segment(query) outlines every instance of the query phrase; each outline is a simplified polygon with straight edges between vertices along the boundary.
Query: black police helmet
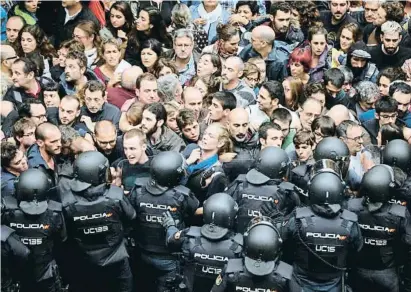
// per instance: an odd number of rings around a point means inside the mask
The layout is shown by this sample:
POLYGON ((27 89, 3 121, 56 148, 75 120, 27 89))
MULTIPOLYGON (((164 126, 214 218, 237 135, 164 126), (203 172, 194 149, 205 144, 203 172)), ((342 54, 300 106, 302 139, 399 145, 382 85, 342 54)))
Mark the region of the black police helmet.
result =
POLYGON ((391 166, 395 166, 399 168, 409 174, 411 171, 411 146, 404 140, 400 139, 396 139, 389 142, 385 147, 382 152, 382 163, 391 166))
POLYGON ((392 195, 392 191, 395 186, 395 182, 394 173, 393 169, 387 165, 382 164, 380 165, 376 165, 369 170, 365 173, 362 179, 360 191, 361 196, 367 197, 370 202, 375 203, 384 203, 389 201, 392 195))
POLYGON ((276 261, 280 254, 282 240, 278 231, 275 227, 270 219, 263 217, 255 217, 250 223, 247 230, 244 234, 244 243, 245 265, 246 269, 251 273, 258 276, 262 276, 270 274, 274 269, 276 261))
POLYGON ((308 184, 308 193, 309 201, 310 205, 317 204, 317 205, 332 204, 340 204, 343 200, 345 185, 339 176, 333 172, 324 171, 318 173, 311 178, 308 184))
POLYGON ((154 157, 151 163, 150 170, 151 177, 155 182, 161 186, 169 187, 173 187, 178 185, 185 174, 183 157, 178 152, 170 151, 166 151, 160 153, 154 157))
POLYGON ((97 186, 108 182, 109 168, 109 163, 107 158, 101 153, 97 151, 89 151, 80 154, 77 158, 74 163, 74 179, 71 183, 71 189, 76 192, 80 192, 92 186, 97 186))
POLYGON ((289 166, 289 158, 287 154, 283 149, 274 146, 270 146, 263 149, 259 154, 256 166, 257 170, 271 179, 280 179, 284 177, 287 173, 289 166))
POLYGON ((15 184, 17 199, 19 203, 19 207, 27 214, 36 215, 44 213, 48 207, 48 194, 50 190, 52 185, 50 180, 44 172, 38 169, 29 169, 25 171, 16 179, 15 184))
POLYGON ((326 137, 319 142, 315 149, 313 157, 316 161, 322 159, 330 159, 334 161, 338 161, 345 158, 350 156, 349 148, 341 139, 334 137, 326 137))

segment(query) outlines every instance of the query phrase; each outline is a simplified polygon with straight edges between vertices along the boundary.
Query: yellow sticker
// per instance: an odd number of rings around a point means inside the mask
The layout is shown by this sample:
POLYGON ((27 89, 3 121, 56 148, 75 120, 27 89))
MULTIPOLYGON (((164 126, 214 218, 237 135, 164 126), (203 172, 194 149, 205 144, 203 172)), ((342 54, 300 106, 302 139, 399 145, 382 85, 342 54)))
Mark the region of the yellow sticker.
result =
POLYGON ((217 279, 216 280, 215 284, 218 286, 222 283, 222 279, 221 275, 218 275, 217 279))

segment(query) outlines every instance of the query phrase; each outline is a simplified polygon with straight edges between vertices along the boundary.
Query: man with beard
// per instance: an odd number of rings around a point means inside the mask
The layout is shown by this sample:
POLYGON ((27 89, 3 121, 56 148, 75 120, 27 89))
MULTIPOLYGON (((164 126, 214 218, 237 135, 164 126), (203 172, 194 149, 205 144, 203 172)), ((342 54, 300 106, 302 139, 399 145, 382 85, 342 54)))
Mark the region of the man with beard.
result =
POLYGON ((402 38, 401 34, 402 29, 400 25, 396 22, 392 21, 386 21, 381 27, 381 38, 382 44, 372 48, 370 50, 371 59, 376 65, 380 70, 384 69, 388 67, 401 67, 406 60, 411 58, 411 49, 400 45, 400 44, 402 38))
POLYGON ((245 174, 250 170, 259 151, 258 146, 258 132, 251 132, 250 126, 249 113, 243 108, 235 108, 230 113, 228 127, 231 139, 233 143, 236 155, 234 159, 228 162, 223 164, 223 169, 230 181, 234 181, 237 176, 241 174, 245 174))
POLYGON ((343 0, 330 0, 329 5, 330 11, 321 11, 320 16, 325 28, 328 33, 327 40, 332 42, 336 42, 338 38, 337 37, 338 32, 339 32, 341 27, 348 23, 356 23, 355 19, 352 18, 348 13, 350 5, 349 1, 343 0))
POLYGON ((352 81, 353 85, 361 81, 370 81, 374 83, 376 82, 379 71, 374 63, 370 62, 371 56, 368 52, 365 43, 359 42, 352 45, 349 50, 347 56, 347 66, 352 72, 354 77, 352 81))
POLYGON ((94 130, 94 142, 97 149, 100 152, 106 157, 111 165, 115 161, 120 158, 124 157, 123 153, 121 137, 117 137, 117 132, 116 128, 112 122, 107 120, 96 122, 94 130))
POLYGON ((196 118, 195 114, 192 110, 188 109, 181 109, 176 117, 176 121, 182 137, 186 144, 187 145, 192 143, 196 143, 199 141, 201 133, 201 128, 196 118))
POLYGON ((291 23, 291 6, 286 2, 276 2, 271 5, 270 11, 272 22, 272 27, 275 32, 276 36, 276 40, 279 40, 287 43, 291 45, 293 44, 302 42, 304 40, 304 36, 300 28, 294 27, 291 23))
POLYGON ((390 85, 389 94, 392 98, 396 100, 398 104, 398 108, 397 110, 398 116, 397 120, 403 124, 407 127, 411 128, 411 113, 409 110, 411 102, 411 86, 403 81, 397 81, 390 85))
POLYGON ((331 68, 324 73, 324 82, 326 89, 326 101, 325 105, 327 109, 331 109, 335 105, 341 104, 345 106, 349 109, 353 109, 353 105, 347 94, 344 92, 343 87, 345 79, 344 75, 339 69, 335 68, 331 68))
POLYGON ((25 20, 20 16, 16 15, 11 17, 7 20, 6 27, 6 34, 7 38, 6 40, 2 42, 2 44, 15 45, 15 42, 18 38, 20 32, 24 26, 25 24, 25 20))
POLYGON ((240 57, 229 57, 223 65, 222 74, 222 90, 233 93, 237 99, 237 106, 245 106, 255 103, 255 93, 241 78, 243 74, 244 64, 240 57))
MULTIPOLYGON (((57 167, 56 156, 60 154, 62 149, 61 138, 61 133, 57 126, 47 122, 41 124, 37 127, 35 132, 36 142, 28 149, 27 153, 29 168, 37 168, 43 171, 48 177, 52 183, 54 187, 57 183, 57 167)), ((57 194, 54 193, 54 199, 56 199, 57 194)))
POLYGON ((357 22, 361 28, 363 30, 366 25, 371 24, 376 20, 377 16, 377 12, 381 5, 381 1, 375 1, 370 0, 366 1, 362 1, 364 2, 364 10, 350 12, 350 16, 354 18, 357 22))
POLYGON ((121 112, 118 108, 111 104, 107 103, 107 95, 105 85, 98 81, 88 81, 82 90, 84 96, 85 104, 81 109, 81 121, 85 123, 87 127, 90 131, 94 130, 95 123, 98 121, 107 120, 113 122, 117 129, 119 128, 119 121, 121 116, 121 112))
POLYGON ((148 146, 152 149, 154 155, 162 151, 175 151, 180 152, 185 146, 184 141, 174 132, 164 125, 167 119, 167 115, 166 111, 164 107, 161 103, 152 103, 144 105, 143 111, 142 120, 139 126, 140 129, 146 134, 148 142, 148 146))

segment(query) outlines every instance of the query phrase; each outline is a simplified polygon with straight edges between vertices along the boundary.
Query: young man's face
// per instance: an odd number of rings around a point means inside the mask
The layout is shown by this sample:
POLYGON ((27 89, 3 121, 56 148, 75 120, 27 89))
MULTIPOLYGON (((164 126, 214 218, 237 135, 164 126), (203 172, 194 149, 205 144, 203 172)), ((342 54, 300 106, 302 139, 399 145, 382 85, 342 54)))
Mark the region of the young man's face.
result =
POLYGON ((349 7, 348 2, 349 1, 341 0, 332 0, 330 3, 330 9, 333 19, 337 21, 341 20, 347 12, 349 7))
POLYGON ((88 89, 86 89, 85 92, 85 103, 87 108, 91 113, 95 113, 99 112, 102 108, 106 100, 106 97, 104 92, 100 91, 96 91, 92 92, 88 89))
POLYGON ((65 62, 65 77, 67 82, 75 82, 79 80, 83 77, 83 72, 80 67, 78 61, 79 60, 71 59, 66 59, 65 62))
POLYGON ((387 77, 383 76, 381 76, 379 81, 378 84, 381 96, 388 96, 389 94, 389 86, 391 82, 387 77))
POLYGON ((341 90, 342 89, 341 87, 339 88, 334 85, 329 81, 326 86, 326 90, 328 94, 334 98, 336 98, 336 97, 341 90))
POLYGON ((36 142, 35 135, 35 129, 37 128, 26 128, 25 130, 24 128, 23 136, 21 137, 16 137, 19 141, 20 144, 24 146, 23 147, 27 149, 28 148, 36 142))
POLYGON ((381 40, 383 44, 383 46, 385 50, 388 55, 392 55, 396 53, 398 47, 401 40, 401 38, 400 33, 396 32, 398 33, 389 33, 381 34, 381 40))
POLYGON ((187 125, 182 129, 182 133, 186 139, 193 142, 197 142, 199 140, 200 134, 200 128, 198 122, 194 122, 194 123, 187 125))
POLYGON ((285 33, 288 31, 290 23, 291 17, 291 11, 287 12, 286 12, 279 10, 278 10, 275 16, 273 21, 274 23, 274 27, 275 31, 281 33, 285 33))
POLYGON ((397 91, 398 92, 394 92, 393 97, 398 103, 398 108, 397 112, 399 117, 402 118, 409 112, 409 108, 411 103, 411 94, 407 94, 397 91))
POLYGON ((301 144, 295 146, 297 156, 299 161, 305 162, 306 161, 311 157, 313 153, 312 148, 309 144, 301 144))
POLYGON ((44 91, 43 95, 44 97, 44 102, 47 108, 52 107, 59 107, 60 102, 60 98, 57 91, 44 91))
POLYGON ((270 146, 274 146, 280 148, 281 148, 284 138, 282 131, 278 130, 272 128, 272 129, 267 130, 267 137, 266 139, 260 138, 260 142, 263 148, 270 146))
POLYGON ((212 103, 209 108, 210 118, 212 121, 217 122, 224 118, 224 111, 222 105, 220 101, 214 98, 212 99, 212 103))
POLYGON ((398 116, 398 114, 396 111, 395 113, 391 112, 382 112, 379 114, 376 113, 376 117, 379 121, 379 125, 381 126, 387 124, 395 124, 396 120, 398 116))
POLYGON ((19 173, 21 173, 27 170, 28 168, 27 158, 25 154, 21 151, 19 149, 16 153, 15 157, 12 159, 8 168, 13 171, 19 173))
POLYGON ((124 138, 123 143, 124 153, 128 161, 131 165, 137 164, 140 160, 142 156, 146 149, 146 144, 142 144, 138 136, 134 136, 136 137, 128 138, 124 138))

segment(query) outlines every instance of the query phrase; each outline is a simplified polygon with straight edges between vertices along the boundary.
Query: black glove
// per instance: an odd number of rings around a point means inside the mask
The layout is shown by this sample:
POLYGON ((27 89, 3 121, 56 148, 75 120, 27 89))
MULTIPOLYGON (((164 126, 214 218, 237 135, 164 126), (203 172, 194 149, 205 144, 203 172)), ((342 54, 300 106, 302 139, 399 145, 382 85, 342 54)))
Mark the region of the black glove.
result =
POLYGON ((176 226, 177 225, 179 221, 174 219, 169 211, 162 213, 162 221, 161 223, 163 227, 167 229, 172 226, 176 226))
POLYGON ((278 205, 274 203, 276 202, 269 200, 271 201, 264 201, 261 206, 261 214, 264 216, 270 217, 271 219, 275 219, 283 216, 283 213, 278 210, 278 205))

